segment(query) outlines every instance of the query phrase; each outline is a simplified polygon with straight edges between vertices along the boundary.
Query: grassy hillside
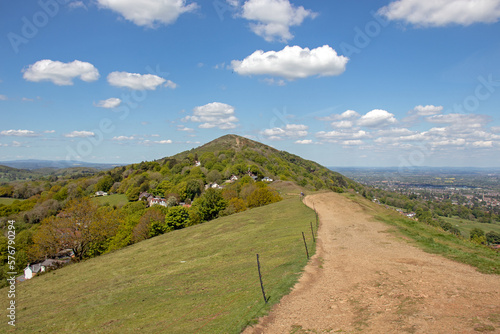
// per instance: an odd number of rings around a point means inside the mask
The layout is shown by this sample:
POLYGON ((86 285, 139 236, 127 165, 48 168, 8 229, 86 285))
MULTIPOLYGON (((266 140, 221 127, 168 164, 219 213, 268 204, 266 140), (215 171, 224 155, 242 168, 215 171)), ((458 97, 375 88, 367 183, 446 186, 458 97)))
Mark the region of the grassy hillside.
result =
POLYGON ((104 196, 98 197, 94 197, 96 198, 92 199, 101 205, 108 205, 112 206, 121 207, 129 202, 126 195, 122 194, 115 194, 113 195, 104 196))
POLYGON ((0 197, 0 204, 9 205, 13 203, 15 201, 19 199, 12 198, 0 197))
MULTIPOLYGON (((166 234, 93 259, 42 275, 17 286, 17 321, 16 332, 25 333, 238 333, 254 319, 265 312, 284 295, 288 293, 307 262, 301 232, 306 232, 309 249, 313 249, 309 223, 315 219, 314 212, 301 203, 297 198, 291 198, 268 206, 258 208, 166 234), (260 288, 256 264, 256 253, 260 254, 264 284, 270 304, 265 305, 260 288)), ((0 332, 11 330, 3 320, 0 326, 0 332)), ((1 306, 5 311, 7 298, 2 298, 1 306)), ((0 295, 7 296, 7 289, 1 289, 0 295)))

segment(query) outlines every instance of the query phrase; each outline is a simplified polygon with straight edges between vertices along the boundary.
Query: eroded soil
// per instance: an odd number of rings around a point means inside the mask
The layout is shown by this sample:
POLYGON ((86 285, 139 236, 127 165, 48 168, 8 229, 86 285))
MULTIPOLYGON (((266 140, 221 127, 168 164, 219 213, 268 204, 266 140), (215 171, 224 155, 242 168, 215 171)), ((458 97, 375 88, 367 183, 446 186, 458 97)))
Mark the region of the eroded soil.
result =
POLYGON ((262 318, 257 326, 245 329, 244 333, 288 333, 448 333, 500 333, 500 276, 482 274, 469 266, 451 261, 439 256, 426 253, 388 232, 391 227, 376 221, 357 204, 338 194, 326 193, 306 197, 306 204, 316 209, 320 218, 317 253, 311 260, 299 282, 290 294, 286 296, 274 307, 269 316, 262 318))

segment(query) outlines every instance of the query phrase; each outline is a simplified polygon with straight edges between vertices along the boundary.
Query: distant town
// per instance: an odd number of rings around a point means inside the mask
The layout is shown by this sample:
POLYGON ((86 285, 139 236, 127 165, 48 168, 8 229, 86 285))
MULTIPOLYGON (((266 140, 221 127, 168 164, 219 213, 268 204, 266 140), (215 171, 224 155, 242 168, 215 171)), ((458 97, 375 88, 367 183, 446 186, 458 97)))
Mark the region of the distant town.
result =
POLYGON ((400 193, 411 198, 437 203, 451 200, 452 205, 463 205, 471 208, 478 207, 495 212, 500 212, 500 169, 462 168, 416 168, 409 170, 400 170, 396 168, 331 168, 358 182, 378 189, 400 193))

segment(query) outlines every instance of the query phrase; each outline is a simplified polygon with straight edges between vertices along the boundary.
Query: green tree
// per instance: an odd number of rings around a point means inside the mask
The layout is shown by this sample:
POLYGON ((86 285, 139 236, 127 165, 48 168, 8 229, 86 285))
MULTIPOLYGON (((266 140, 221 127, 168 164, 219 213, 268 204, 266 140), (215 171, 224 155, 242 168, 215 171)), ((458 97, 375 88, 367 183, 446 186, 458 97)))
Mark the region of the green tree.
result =
POLYGON ((479 228, 473 228, 470 232, 470 240, 475 243, 480 244, 486 244, 486 239, 485 234, 483 230, 479 228))
POLYGON ((78 200, 72 200, 66 209, 57 217, 52 216, 43 220, 40 227, 33 236, 34 245, 31 251, 35 257, 40 258, 51 256, 64 249, 72 249, 76 259, 80 260, 86 257, 100 253, 106 249, 108 240, 115 235, 122 219, 118 211, 110 208, 105 208, 99 209, 97 204, 87 198, 83 198, 78 200))
POLYGON ((167 227, 167 230, 174 230, 181 229, 189 225, 189 220, 190 216, 187 208, 180 206, 175 206, 177 207, 170 208, 167 213, 165 217, 165 223, 167 227))
POLYGON ((194 201, 193 205, 200 215, 203 222, 204 221, 208 221, 217 218, 219 214, 219 212, 225 209, 227 205, 227 201, 223 198, 221 190, 217 189, 209 188, 204 194, 194 201))
POLYGON ((158 207, 154 207, 148 209, 141 217, 138 224, 133 228, 131 240, 134 243, 141 241, 165 232, 166 228, 161 228, 161 224, 165 227, 164 221, 165 219, 165 215, 158 207), (155 224, 155 228, 151 227, 155 224))
POLYGON ((211 183, 215 182, 219 184, 222 182, 222 176, 220 172, 216 170, 211 170, 207 175, 207 182, 211 183))
POLYGON ((486 233, 486 240, 488 244, 500 244, 500 233, 493 231, 489 231, 491 232, 486 233))
POLYGON ((110 190, 114 183, 115 182, 112 176, 111 175, 107 175, 99 179, 99 180, 95 185, 95 191, 102 191, 107 192, 110 190))
POLYGON ((140 192, 140 188, 138 187, 131 187, 127 190, 126 195, 128 200, 132 202, 133 201, 138 201, 140 192))

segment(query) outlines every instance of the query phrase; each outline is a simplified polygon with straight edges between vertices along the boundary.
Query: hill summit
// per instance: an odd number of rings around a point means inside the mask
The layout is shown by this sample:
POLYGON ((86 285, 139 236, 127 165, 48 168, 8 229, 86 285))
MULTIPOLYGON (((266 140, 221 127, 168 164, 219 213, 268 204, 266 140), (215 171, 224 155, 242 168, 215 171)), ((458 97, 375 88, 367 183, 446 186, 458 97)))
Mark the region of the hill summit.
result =
POLYGON ((168 165, 170 169, 198 165, 208 172, 215 170, 221 173, 224 178, 228 178, 233 175, 240 176, 247 174, 253 174, 259 179, 266 178, 275 180, 292 181, 303 187, 316 190, 324 188, 334 190, 338 190, 354 186, 354 182, 341 175, 326 168, 317 163, 287 152, 278 150, 262 143, 234 134, 228 134, 196 148, 173 155, 156 161, 161 165, 168 165))

